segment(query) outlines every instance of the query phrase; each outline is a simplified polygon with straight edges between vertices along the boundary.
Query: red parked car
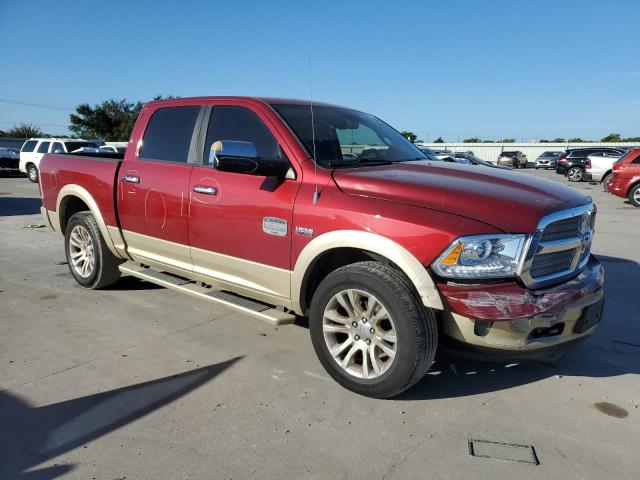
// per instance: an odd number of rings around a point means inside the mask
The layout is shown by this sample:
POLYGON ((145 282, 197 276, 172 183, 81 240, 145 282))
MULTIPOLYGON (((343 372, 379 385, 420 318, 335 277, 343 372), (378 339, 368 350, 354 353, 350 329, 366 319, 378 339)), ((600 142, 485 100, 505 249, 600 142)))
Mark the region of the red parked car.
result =
POLYGON ((631 204, 640 208, 640 148, 633 148, 615 162, 613 166, 612 176, 608 184, 608 192, 623 198, 628 198, 631 204))
POLYGON ((65 235, 65 250, 70 271, 80 285, 90 289, 108 286, 125 273, 207 301, 221 303, 273 324, 292 323, 297 315, 309 317, 311 340, 322 365, 335 380, 355 392, 379 398, 395 396, 417 382, 428 370, 441 342, 503 358, 554 358, 593 332, 602 317, 604 269, 590 251, 596 211, 590 197, 563 185, 499 169, 473 169, 454 163, 432 161, 398 132, 371 114, 326 104, 310 104, 304 101, 234 97, 200 97, 151 102, 142 109, 124 154, 46 154, 40 168, 45 223, 65 235))

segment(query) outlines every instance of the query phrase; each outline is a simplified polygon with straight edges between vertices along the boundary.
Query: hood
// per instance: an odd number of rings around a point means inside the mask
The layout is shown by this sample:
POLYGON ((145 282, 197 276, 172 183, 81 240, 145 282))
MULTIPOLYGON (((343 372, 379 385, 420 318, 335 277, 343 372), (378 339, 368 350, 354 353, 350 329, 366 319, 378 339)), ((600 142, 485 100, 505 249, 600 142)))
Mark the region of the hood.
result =
POLYGON ((559 183, 542 179, 520 172, 426 161, 398 163, 386 166, 352 168, 334 170, 333 177, 338 187, 347 194, 363 196, 403 203, 459 215, 486 223, 509 233, 529 233, 535 230, 540 219, 549 213, 589 203, 590 197, 559 183))

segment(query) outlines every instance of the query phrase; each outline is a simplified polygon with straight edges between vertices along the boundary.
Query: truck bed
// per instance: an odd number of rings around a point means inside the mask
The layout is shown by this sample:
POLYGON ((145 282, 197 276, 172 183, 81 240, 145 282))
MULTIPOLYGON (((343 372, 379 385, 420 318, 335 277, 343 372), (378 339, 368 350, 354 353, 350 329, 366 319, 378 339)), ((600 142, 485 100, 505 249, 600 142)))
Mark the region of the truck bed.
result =
POLYGON ((80 152, 69 154, 46 154, 43 158, 40 165, 40 186, 42 193, 44 207, 50 211, 57 211, 57 202, 60 191, 68 185, 86 190, 94 198, 106 224, 116 226, 115 200, 116 196, 117 176, 124 154, 116 153, 91 153, 80 152))

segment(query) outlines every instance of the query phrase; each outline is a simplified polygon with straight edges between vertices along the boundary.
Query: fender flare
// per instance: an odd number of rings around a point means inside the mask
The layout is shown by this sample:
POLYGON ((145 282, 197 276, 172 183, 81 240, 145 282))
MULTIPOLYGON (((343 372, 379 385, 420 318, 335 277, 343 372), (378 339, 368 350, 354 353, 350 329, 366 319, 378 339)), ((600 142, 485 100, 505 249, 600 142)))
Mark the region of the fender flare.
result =
POLYGON ((369 232, 354 230, 337 230, 320 235, 307 244, 301 252, 296 261, 291 280, 292 303, 294 311, 303 313, 302 302, 303 294, 302 290, 305 274, 319 256, 330 250, 338 248, 355 248, 375 253, 393 262, 406 274, 415 287, 426 307, 442 310, 443 306, 441 298, 429 273, 416 257, 401 245, 386 237, 369 232))
MULTIPOLYGON (((84 188, 75 184, 68 184, 61 188, 57 196, 55 216, 51 219, 54 226, 58 231, 64 235, 62 227, 61 207, 65 198, 72 196, 79 198, 88 206, 91 213, 94 217, 107 246, 114 255, 119 258, 125 258, 118 251, 112 237, 112 232, 115 236, 117 229, 117 236, 120 236, 119 243, 125 244, 117 227, 109 227, 107 226, 96 202, 89 192, 84 188)), ((52 212, 49 212, 50 216, 52 212)))

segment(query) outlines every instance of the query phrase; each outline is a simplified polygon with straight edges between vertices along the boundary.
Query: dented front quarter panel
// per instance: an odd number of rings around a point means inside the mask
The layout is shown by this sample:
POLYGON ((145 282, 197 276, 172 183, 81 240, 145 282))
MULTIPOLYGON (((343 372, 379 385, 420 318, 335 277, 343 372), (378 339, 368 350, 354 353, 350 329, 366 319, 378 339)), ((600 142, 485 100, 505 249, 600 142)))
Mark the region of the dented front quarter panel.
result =
POLYGON ((476 320, 497 321, 505 321, 531 317, 543 314, 550 315, 560 312, 568 306, 577 301, 592 294, 602 288, 604 281, 604 270, 600 262, 592 255, 586 268, 574 279, 553 287, 539 290, 530 290, 513 281, 506 283, 469 285, 438 283, 437 288, 440 293, 445 310, 476 320))

